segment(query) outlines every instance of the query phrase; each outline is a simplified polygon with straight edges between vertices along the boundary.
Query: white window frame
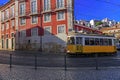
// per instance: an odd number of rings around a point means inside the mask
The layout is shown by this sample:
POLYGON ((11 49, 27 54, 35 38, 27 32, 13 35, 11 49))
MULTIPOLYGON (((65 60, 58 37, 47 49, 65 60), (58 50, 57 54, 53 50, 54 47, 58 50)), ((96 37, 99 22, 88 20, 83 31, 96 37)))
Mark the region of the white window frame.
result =
POLYGON ((31 31, 31 36, 38 36, 38 28, 32 28, 31 31), (36 32, 36 34, 33 33, 36 32))
POLYGON ((20 16, 25 15, 26 11, 26 6, 25 2, 23 2, 19 4, 19 15, 22 15, 20 16), (24 9, 22 11, 21 9, 21 5, 24 5, 24 9))
POLYGON ((47 0, 48 3, 46 3, 46 5, 45 5, 45 0, 43 1, 43 4, 44 4, 43 9, 44 9, 44 11, 50 11, 51 10, 51 0, 47 0), (47 5, 47 6, 46 6, 47 5), (45 8, 46 7, 46 8, 45 8))
POLYGON ((5 17, 4 12, 5 14, 4 10, 1 14, 1 21, 4 21, 5 17))
POLYGON ((60 2, 58 2, 58 0, 56 0, 56 7, 58 9, 66 7, 64 6, 65 5, 65 0, 62 1, 63 3, 60 3, 61 1, 59 0, 60 2), (62 6, 60 6, 62 4, 62 6), (59 5, 59 6, 58 6, 59 5))
POLYGON ((31 24, 37 24, 38 22, 38 16, 34 15, 34 16, 31 16, 31 24), (33 17, 35 18, 36 16, 36 20, 35 21, 37 22, 33 22, 33 17))
POLYGON ((47 13, 45 14, 44 15, 44 22, 46 23, 47 22, 51 22, 51 13, 47 13), (45 20, 46 14, 50 14, 49 19, 47 20, 45 20))
POLYGON ((65 11, 58 11, 56 17, 57 15, 57 21, 65 20, 65 11), (59 15, 59 13, 60 13, 63 12, 63 18, 58 19, 59 15))
POLYGON ((57 34, 62 34, 58 32, 60 31, 58 31, 59 29, 58 28, 63 26, 64 28, 64 32, 61 33, 66 33, 66 28, 65 24, 61 24, 63 25, 57 25, 57 34))
POLYGON ((9 9, 6 9, 5 12, 6 15, 5 16, 6 19, 10 18, 9 17, 9 9))
POLYGON ((44 29, 44 35, 50 35, 51 35, 52 31, 52 27, 50 26, 45 26, 44 29), (46 32, 46 28, 49 28, 50 30, 47 34, 46 32), (48 34, 48 33, 49 33, 50 34, 48 34))
POLYGON ((26 25, 26 18, 24 17, 19 18, 20 21, 18 22, 20 22, 20 26, 26 25), (23 24, 21 24, 22 20, 21 22, 21 19, 25 19, 25 23, 23 24))
POLYGON ((15 9, 14 4, 12 7, 11 5, 10 12, 10 17, 14 17, 15 15, 15 9))
POLYGON ((31 14, 33 14, 37 13, 38 9, 37 6, 38 8, 37 0, 30 0, 30 8, 31 14), (34 9, 32 13, 32 7, 31 3, 33 2, 36 1, 36 9, 34 13, 34 9))

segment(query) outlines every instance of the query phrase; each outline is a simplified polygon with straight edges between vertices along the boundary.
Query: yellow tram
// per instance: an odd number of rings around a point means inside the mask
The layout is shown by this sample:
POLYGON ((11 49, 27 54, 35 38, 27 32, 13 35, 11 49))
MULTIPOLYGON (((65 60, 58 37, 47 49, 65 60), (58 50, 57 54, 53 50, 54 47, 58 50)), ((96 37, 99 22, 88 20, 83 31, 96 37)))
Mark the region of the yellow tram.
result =
POLYGON ((115 54, 117 51, 115 44, 115 42, 116 38, 112 36, 100 35, 93 35, 83 34, 77 33, 79 34, 69 35, 67 38, 67 53, 70 54, 74 54, 79 53, 84 54, 99 53, 106 53, 115 54))

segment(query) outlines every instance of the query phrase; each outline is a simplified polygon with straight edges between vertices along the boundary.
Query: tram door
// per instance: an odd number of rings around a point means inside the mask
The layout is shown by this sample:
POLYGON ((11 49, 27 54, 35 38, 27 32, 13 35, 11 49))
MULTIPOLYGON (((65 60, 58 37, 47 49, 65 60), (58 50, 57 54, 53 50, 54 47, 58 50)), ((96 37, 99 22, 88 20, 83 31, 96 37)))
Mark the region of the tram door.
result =
POLYGON ((76 48, 77 52, 82 52, 82 37, 76 37, 76 48))

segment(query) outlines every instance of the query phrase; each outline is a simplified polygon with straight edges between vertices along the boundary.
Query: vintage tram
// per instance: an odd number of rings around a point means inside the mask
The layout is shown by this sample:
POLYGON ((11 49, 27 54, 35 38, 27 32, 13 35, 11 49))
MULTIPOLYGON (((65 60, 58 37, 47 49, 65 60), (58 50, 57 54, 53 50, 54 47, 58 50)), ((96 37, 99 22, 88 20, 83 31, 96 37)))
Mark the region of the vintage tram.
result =
POLYGON ((77 34, 72 34, 67 37, 67 53, 70 54, 88 54, 97 53, 102 54, 100 53, 116 54, 117 50, 115 44, 116 38, 113 36, 103 35, 89 34, 85 34, 75 33, 77 34))

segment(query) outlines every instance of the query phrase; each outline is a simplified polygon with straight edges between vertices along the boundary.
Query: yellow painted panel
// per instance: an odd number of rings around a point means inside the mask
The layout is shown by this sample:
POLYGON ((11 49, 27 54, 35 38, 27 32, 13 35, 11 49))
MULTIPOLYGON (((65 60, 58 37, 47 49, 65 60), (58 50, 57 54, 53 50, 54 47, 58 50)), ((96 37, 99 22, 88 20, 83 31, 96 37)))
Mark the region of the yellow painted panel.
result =
POLYGON ((67 51, 70 51, 71 53, 82 52, 82 46, 78 45, 68 45, 67 47, 67 51))
POLYGON ((115 46, 84 46, 83 49, 83 53, 96 53, 96 52, 100 53, 104 52, 102 53, 106 52, 107 53, 112 52, 116 52, 116 50, 115 46))
POLYGON ((69 51, 71 53, 75 53, 76 52, 75 49, 75 45, 68 45, 67 47, 67 51, 69 51))

